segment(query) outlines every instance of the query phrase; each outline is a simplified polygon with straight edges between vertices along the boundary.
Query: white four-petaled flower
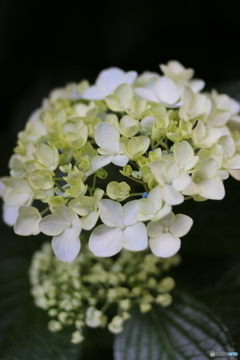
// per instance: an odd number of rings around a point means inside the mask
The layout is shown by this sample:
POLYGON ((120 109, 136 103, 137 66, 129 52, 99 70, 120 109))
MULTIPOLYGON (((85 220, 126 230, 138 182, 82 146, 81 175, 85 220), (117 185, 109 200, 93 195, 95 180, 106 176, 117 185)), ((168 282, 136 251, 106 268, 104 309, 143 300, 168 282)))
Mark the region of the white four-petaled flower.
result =
POLYGON ((100 225, 93 230, 89 240, 89 248, 96 256, 103 257, 109 257, 118 253, 123 248, 132 251, 140 251, 146 249, 148 244, 147 230, 145 225, 141 222, 138 222, 136 217, 138 210, 138 201, 134 200, 129 202, 122 207, 121 204, 115 201, 105 199, 100 201, 99 206, 100 218, 104 224, 100 225))
POLYGON ((179 238, 187 234, 193 224, 193 220, 189 216, 181 214, 176 215, 172 212, 162 219, 157 221, 151 222, 147 225, 148 234, 150 238, 149 243, 150 248, 156 256, 166 258, 174 255, 179 249, 181 245, 181 242, 179 238))
POLYGON ((119 68, 114 67, 107 69, 100 72, 95 85, 91 86, 83 92, 82 97, 83 99, 92 100, 102 100, 107 96, 113 93, 116 88, 122 84, 132 84, 137 77, 137 73, 134 71, 125 72, 119 68))

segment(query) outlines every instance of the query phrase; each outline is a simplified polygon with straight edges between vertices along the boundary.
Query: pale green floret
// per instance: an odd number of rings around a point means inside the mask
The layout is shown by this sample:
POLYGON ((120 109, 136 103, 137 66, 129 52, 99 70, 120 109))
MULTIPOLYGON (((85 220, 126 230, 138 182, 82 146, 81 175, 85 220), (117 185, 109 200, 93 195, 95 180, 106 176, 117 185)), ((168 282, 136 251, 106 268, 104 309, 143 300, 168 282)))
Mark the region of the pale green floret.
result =
POLYGON ((171 295, 167 293, 165 294, 158 295, 155 301, 156 301, 156 303, 164 307, 170 306, 173 300, 171 295))
POLYGON ((50 209, 51 212, 53 212, 61 205, 66 205, 67 201, 69 200, 62 196, 52 196, 49 200, 48 202, 50 209))
POLYGON ((118 316, 114 316, 112 320, 108 325, 108 327, 109 331, 113 333, 114 334, 118 334, 122 332, 123 330, 123 328, 124 318, 117 315, 118 316))
POLYGON ((138 137, 133 137, 129 140, 126 138, 122 138, 121 141, 124 144, 123 148, 126 155, 132 160, 136 160, 142 155, 146 152, 150 144, 150 141, 148 137, 144 136, 140 136, 138 137))
POLYGON ((108 95, 105 99, 106 103, 110 110, 115 111, 124 111, 129 108, 131 108, 131 105, 132 99, 134 95, 133 90, 131 86, 127 84, 123 84, 118 87, 117 88, 112 95, 108 95))
POLYGON ((131 189, 129 185, 125 182, 118 183, 117 181, 112 181, 114 182, 110 182, 107 186, 107 188, 106 190, 107 194, 111 199, 116 200, 120 202, 124 200, 129 197, 129 194, 131 189))
POLYGON ((53 171, 49 170, 33 170, 28 176, 28 181, 31 187, 35 190, 39 190, 39 189, 43 190, 47 190, 51 189, 54 185, 54 180, 52 179, 54 175, 55 175, 53 171))
MULTIPOLYGON (((102 259, 101 263, 88 251, 84 250, 74 262, 69 265, 59 261, 52 254, 50 244, 44 244, 42 250, 35 253, 30 270, 30 278, 32 286, 32 295, 34 296, 36 305, 46 310, 52 319, 49 323, 50 331, 59 331, 64 327, 72 324, 76 328, 71 337, 77 344, 82 338, 82 330, 84 326, 97 327, 108 326, 109 331, 117 333, 123 330, 123 324, 130 316, 128 310, 137 303, 141 311, 148 311, 157 298, 162 292, 155 287, 149 288, 148 278, 155 279, 155 284, 163 282, 169 289, 169 278, 161 278, 164 267, 168 268, 178 260, 174 258, 163 260, 148 254, 132 254, 126 251, 115 259, 102 259), (105 313, 111 304, 116 304, 119 308, 119 314, 108 320, 105 313), (111 279, 115 275, 115 280, 111 279)), ((161 306, 167 305, 165 300, 161 306)), ((171 290, 174 284, 171 283, 171 290)))

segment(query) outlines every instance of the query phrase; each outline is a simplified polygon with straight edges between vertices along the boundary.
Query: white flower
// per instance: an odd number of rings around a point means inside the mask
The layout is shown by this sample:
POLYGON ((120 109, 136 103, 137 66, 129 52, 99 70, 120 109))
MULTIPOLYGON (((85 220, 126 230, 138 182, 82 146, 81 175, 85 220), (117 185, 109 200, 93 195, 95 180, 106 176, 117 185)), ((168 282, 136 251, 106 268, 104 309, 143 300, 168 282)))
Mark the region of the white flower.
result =
POLYGON ((84 196, 79 199, 74 199, 69 202, 69 207, 73 210, 79 215, 83 217, 81 217, 82 228, 86 230, 89 230, 93 228, 96 224, 99 217, 98 204, 99 202, 102 198, 104 194, 104 191, 100 189, 97 189, 94 193, 93 197, 88 196, 84 196))
POLYGON ((138 201, 134 200, 129 202, 122 207, 121 204, 115 201, 105 199, 100 201, 99 206, 100 217, 104 224, 101 225, 94 229, 89 240, 89 248, 96 256, 103 257, 109 257, 118 253, 123 248, 132 251, 140 251, 146 249, 147 245, 147 233, 145 225, 141 222, 138 222, 136 217, 138 210, 138 201))
POLYGON ((199 94, 195 94, 190 87, 186 86, 183 93, 182 99, 184 104, 183 105, 179 110, 179 117, 185 120, 185 121, 189 121, 189 120, 201 117, 205 118, 210 112, 211 108, 211 102, 205 95, 199 94))
POLYGON ((23 205, 28 205, 32 202, 33 196, 33 191, 29 185, 27 180, 23 179, 15 178, 4 178, 3 182, 5 186, 2 195, 3 198, 6 206, 13 207, 17 207, 23 205))
POLYGON ((161 188, 163 200, 167 203, 171 205, 176 205, 182 203, 184 200, 184 196, 179 192, 188 187, 191 182, 190 176, 184 171, 180 169, 178 165, 175 161, 173 157, 169 156, 164 156, 162 160, 156 161, 151 163, 150 166, 151 171, 161 188))
POLYGON ((41 216, 37 208, 28 206, 21 206, 20 208, 19 206, 18 214, 19 214, 16 220, 16 222, 14 226, 14 232, 19 235, 25 236, 32 235, 36 235, 40 233, 39 227, 39 223, 42 217, 41 216))
POLYGON ((209 148, 216 144, 219 139, 223 134, 223 132, 222 128, 218 128, 209 126, 205 126, 202 121, 198 120, 195 127, 192 131, 192 139, 195 147, 202 148, 209 148))
POLYGON ((167 65, 161 64, 160 67, 165 76, 172 79, 174 82, 179 83, 184 83, 188 81, 192 78, 194 74, 194 70, 190 68, 189 69, 185 69, 185 68, 182 64, 177 61, 172 60, 167 63, 167 65))
POLYGON ((223 199, 225 195, 225 190, 221 178, 217 175, 218 171, 218 164, 216 160, 212 158, 208 159, 202 160, 197 163, 194 169, 191 179, 192 180, 190 184, 187 188, 183 190, 183 194, 188 195, 195 195, 199 194, 202 198, 217 200, 223 199))
POLYGON ((228 95, 224 94, 218 94, 217 90, 212 90, 210 98, 211 98, 212 102, 212 108, 207 120, 208 124, 214 126, 223 126, 231 119, 237 122, 239 122, 240 120, 240 116, 236 114, 238 114, 240 110, 240 103, 235 100, 229 97, 228 95))
POLYGON ((97 144, 100 148, 96 150, 102 155, 94 157, 91 161, 91 167, 86 173, 87 176, 91 175, 99 169, 107 165, 112 162, 114 164, 118 166, 125 166, 129 160, 128 156, 125 155, 123 151, 123 146, 120 142, 120 135, 118 130, 112 125, 106 122, 101 122, 97 127, 95 133, 95 140, 97 144))
POLYGON ((172 212, 162 219, 158 221, 150 222, 147 227, 148 234, 150 238, 149 243, 150 248, 156 256, 166 258, 174 255, 179 250, 181 243, 179 238, 187 234, 193 224, 193 220, 188 216, 181 214, 176 215, 172 212))
POLYGON ((155 187, 154 189, 150 191, 147 197, 142 199, 138 200, 138 203, 139 211, 137 215, 137 219, 140 221, 144 221, 151 220, 155 221, 160 219, 167 215, 167 214, 171 212, 171 206, 168 204, 163 204, 161 192, 161 190, 159 187, 155 187))
POLYGON ((64 205, 60 205, 54 214, 48 215, 40 221, 39 225, 40 231, 47 235, 53 236, 52 243, 52 247, 55 254, 59 259, 65 262, 70 262, 74 260, 79 253, 81 244, 80 243, 79 236, 82 228, 80 219, 73 211, 64 205))
POLYGON ((166 77, 162 77, 156 81, 154 85, 154 91, 151 90, 146 88, 135 88, 134 91, 139 97, 152 102, 159 103, 165 106, 166 107, 173 108, 178 107, 182 105, 182 102, 178 102, 180 98, 181 94, 181 89, 179 89, 175 83, 170 79, 166 77))
POLYGON ((104 315, 101 311, 96 309, 94 306, 90 306, 86 311, 86 315, 85 320, 86 324, 90 327, 95 328, 100 326, 103 325, 104 319, 104 315))
POLYGON ((82 93, 82 99, 93 100, 100 100, 104 99, 108 95, 112 94, 117 87, 122 84, 132 84, 137 77, 137 73, 134 71, 125 72, 118 68, 113 67, 108 69, 101 71, 96 81, 96 85, 90 87, 82 93))
POLYGON ((240 154, 236 154, 236 146, 232 137, 227 135, 224 136, 222 136, 217 143, 223 147, 223 162, 222 167, 228 171, 232 176, 238 180, 239 179, 240 169, 240 154))

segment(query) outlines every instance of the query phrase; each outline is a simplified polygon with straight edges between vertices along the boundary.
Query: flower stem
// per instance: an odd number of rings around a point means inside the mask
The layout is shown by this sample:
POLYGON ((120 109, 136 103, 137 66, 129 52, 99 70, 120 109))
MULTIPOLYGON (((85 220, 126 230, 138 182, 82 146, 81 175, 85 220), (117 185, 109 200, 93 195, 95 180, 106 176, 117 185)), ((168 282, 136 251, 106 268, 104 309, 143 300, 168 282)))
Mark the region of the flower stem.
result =
POLYGON ((43 211, 42 210, 40 214, 43 215, 47 212, 49 211, 49 207, 45 208, 43 211))

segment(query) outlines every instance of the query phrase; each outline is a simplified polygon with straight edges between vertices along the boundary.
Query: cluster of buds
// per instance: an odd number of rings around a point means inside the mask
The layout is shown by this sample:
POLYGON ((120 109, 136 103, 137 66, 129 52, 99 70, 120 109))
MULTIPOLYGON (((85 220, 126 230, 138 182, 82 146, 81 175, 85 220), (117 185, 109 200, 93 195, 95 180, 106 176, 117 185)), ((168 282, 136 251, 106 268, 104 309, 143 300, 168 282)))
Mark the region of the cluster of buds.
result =
POLYGON ((125 72, 115 67, 101 71, 93 87, 86 81, 69 85, 65 88, 54 90, 37 111, 32 114, 24 130, 18 134, 18 145, 10 161, 10 176, 1 179, 0 193, 4 201, 4 221, 10 225, 14 225, 14 231, 21 236, 35 235, 41 232, 52 237, 52 248, 57 257, 65 262, 73 262, 80 250, 80 234, 82 230, 90 231, 88 247, 97 257, 110 257, 120 252, 122 248, 135 252, 145 250, 148 246, 157 257, 167 258, 178 252, 181 242, 180 238, 190 230, 193 222, 189 216, 173 213, 172 208, 190 198, 196 201, 203 201, 208 199, 221 200, 225 194, 223 182, 230 175, 240 181, 240 130, 239 102, 224 94, 219 94, 214 90, 210 93, 201 93, 205 81, 193 79, 194 69, 186 69, 178 61, 171 61, 166 65, 160 65, 163 75, 147 72, 139 76, 135 71, 125 72), (109 181, 114 169, 118 171, 118 176, 109 181), (139 190, 133 191, 134 182, 139 190))
POLYGON ((164 307, 171 305, 172 298, 169 293, 175 286, 174 280, 170 277, 163 274, 180 261, 179 255, 166 259, 161 259, 151 254, 134 254, 123 250, 117 259, 98 259, 88 250, 82 251, 75 261, 70 264, 63 263, 53 255, 50 244, 46 243, 42 247, 41 251, 37 251, 34 255, 30 269, 30 279, 32 287, 31 291, 36 305, 46 311, 51 318, 48 325, 49 331, 58 331, 71 324, 74 328, 71 341, 76 344, 84 340, 83 328, 87 326, 92 328, 107 327, 110 332, 116 334, 122 332, 124 322, 131 316, 129 310, 134 306, 138 306, 142 313, 150 311, 154 303, 164 307), (109 313, 118 314, 109 317, 105 312, 112 309, 109 313))

